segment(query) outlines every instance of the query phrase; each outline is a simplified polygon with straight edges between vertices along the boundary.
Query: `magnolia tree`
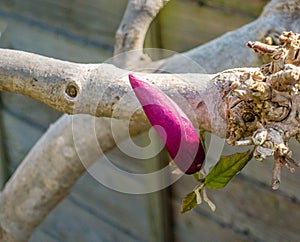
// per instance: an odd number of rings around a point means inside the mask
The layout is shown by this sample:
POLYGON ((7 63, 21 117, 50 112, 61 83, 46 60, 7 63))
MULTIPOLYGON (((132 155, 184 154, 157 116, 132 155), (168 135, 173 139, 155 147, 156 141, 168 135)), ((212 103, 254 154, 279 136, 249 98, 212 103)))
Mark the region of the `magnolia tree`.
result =
MULTIPOLYGON (((207 197, 204 187, 215 188, 224 187, 234 175, 242 169, 251 158, 261 161, 270 156, 274 156, 274 166, 272 174, 272 188, 277 189, 280 182, 280 172, 283 166, 292 172, 299 165, 293 158, 287 143, 292 136, 300 139, 299 91, 300 37, 299 21, 300 5, 299 0, 273 0, 269 2, 258 19, 253 22, 190 51, 153 62, 143 49, 144 40, 148 27, 159 11, 169 1, 165 0, 139 1, 131 0, 128 4, 125 14, 116 35, 115 52, 110 64, 80 64, 62 61, 20 51, 2 49, 0 64, 0 90, 18 93, 34 98, 62 112, 75 115, 63 115, 40 139, 32 149, 7 183, 0 196, 0 241, 26 241, 51 210, 65 197, 76 180, 103 155, 125 139, 145 131, 152 125, 162 139, 178 170, 172 166, 167 166, 155 176, 170 176, 172 181, 177 180, 181 173, 193 174, 200 184, 183 200, 182 213, 201 203, 202 197, 214 210, 214 206, 207 197), (249 146, 249 151, 219 158, 215 163, 205 162, 205 148, 204 135, 206 131, 225 139, 232 146, 249 146), (262 64, 262 55, 270 57, 268 63, 262 64), (199 135, 195 128, 201 129, 199 135)), ((137 177, 142 183, 155 178, 146 174, 137 177)), ((158 190, 170 184, 167 182, 151 188, 147 192, 158 190)), ((143 193, 142 189, 133 193, 143 193)))

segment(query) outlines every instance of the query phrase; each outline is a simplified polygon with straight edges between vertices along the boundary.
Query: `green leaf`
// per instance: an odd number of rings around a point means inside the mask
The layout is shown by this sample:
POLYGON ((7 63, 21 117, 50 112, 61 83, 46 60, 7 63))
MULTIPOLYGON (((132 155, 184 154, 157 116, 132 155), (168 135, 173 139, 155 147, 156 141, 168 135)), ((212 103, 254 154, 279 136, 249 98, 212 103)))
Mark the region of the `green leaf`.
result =
POLYGON ((204 182, 206 187, 214 189, 218 188, 222 188, 225 187, 228 182, 239 172, 240 172, 247 163, 252 157, 252 153, 249 149, 249 151, 241 153, 237 153, 232 155, 226 156, 221 156, 220 160, 218 162, 215 166, 206 177, 204 182))
POLYGON ((196 194, 194 191, 186 195, 182 202, 181 211, 179 212, 184 213, 188 211, 197 206, 197 203, 196 194))

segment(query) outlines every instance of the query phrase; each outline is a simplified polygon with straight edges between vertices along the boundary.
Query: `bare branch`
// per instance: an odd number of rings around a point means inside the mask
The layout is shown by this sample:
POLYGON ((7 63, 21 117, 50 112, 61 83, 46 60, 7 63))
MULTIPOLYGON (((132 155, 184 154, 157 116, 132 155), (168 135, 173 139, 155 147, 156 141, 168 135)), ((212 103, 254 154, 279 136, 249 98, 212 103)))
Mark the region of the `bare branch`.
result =
POLYGON ((114 54, 114 64, 120 67, 126 68, 130 68, 134 62, 135 68, 138 62, 142 67, 146 63, 151 61, 147 55, 143 53, 143 47, 146 34, 150 25, 150 24, 159 12, 160 10, 170 0, 147 0, 145 1, 129 0, 125 13, 122 20, 116 33, 115 39, 114 54), (118 57, 119 53, 124 53, 119 61, 118 57))
MULTIPOLYGON (((0 237, 1 241, 12 241, 16 242, 27 241, 33 231, 53 208, 68 194, 70 189, 85 170, 87 166, 97 161, 103 152, 106 152, 115 146, 115 141, 111 134, 110 125, 110 119, 104 118, 96 119, 94 125, 89 125, 91 118, 87 115, 82 115, 70 116, 64 115, 46 132, 30 152, 18 168, 6 185, 0 197, 0 237), (106 140, 100 147, 93 149, 86 147, 94 147, 94 134, 96 133, 99 142, 106 140), (73 127, 77 135, 76 146, 73 139, 73 127), (82 160, 89 161, 83 165, 82 160), (81 154, 80 158, 77 154, 81 154)), ((122 121, 118 126, 118 136, 121 140, 128 137, 127 128, 122 121)), ((133 123, 137 131, 145 128, 137 123, 133 123)))
MULTIPOLYGON (((128 71, 120 69, 108 64, 100 64, 84 65, 60 61, 32 54, 19 51, 5 50, 0 50, 0 54, 2 58, 0 61, 0 90, 19 93, 37 99, 58 110, 70 114, 88 114, 99 117, 110 117, 145 121, 146 119, 143 112, 134 112, 137 106, 137 102, 133 94, 130 95, 131 90, 128 79, 128 71)), ((151 74, 139 73, 144 79, 148 79, 175 99, 179 105, 186 106, 187 103, 196 115, 196 119, 199 125, 204 128, 210 131, 210 116, 202 114, 207 112, 207 106, 215 107, 216 98, 208 98, 209 95, 214 96, 214 89, 210 87, 209 81, 211 76, 199 74, 169 75, 171 74, 151 74)), ((217 114, 214 120, 216 126, 220 128, 225 122, 216 118, 221 115, 217 114)), ((219 130, 213 130, 222 136, 223 128, 219 130)))
MULTIPOLYGON (((172 75, 168 74, 149 74, 139 73, 146 79, 158 86, 172 97, 189 114, 193 114, 200 128, 214 133, 222 137, 226 129, 226 136, 228 144, 241 144, 240 140, 251 135, 255 148, 254 157, 259 161, 277 152, 282 157, 291 157, 286 141, 300 133, 300 127, 298 123, 299 83, 300 70, 299 43, 300 35, 292 32, 284 32, 280 37, 282 45, 274 47, 258 43, 248 45, 257 52, 257 46, 264 47, 259 49, 259 53, 266 53, 271 55, 272 61, 264 65, 260 69, 250 68, 228 70, 218 74, 210 82, 208 76, 193 74, 172 75)), ((30 91, 32 87, 32 80, 28 86, 27 76, 17 72, 10 73, 9 69, 3 69, 6 79, 2 85, 6 91, 17 91, 21 93, 38 97, 47 104, 64 111, 69 110, 73 113, 87 113, 93 115, 145 122, 145 115, 141 112, 136 112, 136 101, 128 96, 129 90, 127 76, 128 72, 107 64, 97 65, 77 65, 74 72, 68 63, 59 62, 60 66, 73 73, 80 69, 76 79, 66 76, 66 72, 56 71, 63 74, 59 78, 62 82, 45 77, 38 72, 33 72, 35 91, 41 91, 32 95, 30 91), (14 85, 9 84, 15 79, 14 85), (49 98, 42 93, 48 93, 49 98), (56 101, 55 106, 51 99, 56 101), (18 80, 14 75, 19 76, 18 80)), ((44 63, 49 63, 55 70, 55 60, 44 58, 44 63)), ((20 62, 24 62, 22 53, 18 55, 20 62)), ((286 167, 290 165, 282 162, 286 167)))

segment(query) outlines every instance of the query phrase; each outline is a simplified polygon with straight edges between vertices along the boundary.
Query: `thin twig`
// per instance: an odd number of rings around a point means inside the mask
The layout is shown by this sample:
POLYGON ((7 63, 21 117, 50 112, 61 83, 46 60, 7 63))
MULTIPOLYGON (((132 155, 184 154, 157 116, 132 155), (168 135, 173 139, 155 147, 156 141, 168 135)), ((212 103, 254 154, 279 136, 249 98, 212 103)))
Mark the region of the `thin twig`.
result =
POLYGON ((253 42, 249 41, 247 44, 248 47, 252 49, 256 52, 260 54, 271 54, 275 52, 277 48, 277 46, 274 46, 270 45, 257 41, 253 42))
POLYGON ((273 190, 277 190, 279 188, 281 180, 281 175, 282 165, 280 161, 276 159, 275 160, 274 165, 272 173, 272 188, 273 190))

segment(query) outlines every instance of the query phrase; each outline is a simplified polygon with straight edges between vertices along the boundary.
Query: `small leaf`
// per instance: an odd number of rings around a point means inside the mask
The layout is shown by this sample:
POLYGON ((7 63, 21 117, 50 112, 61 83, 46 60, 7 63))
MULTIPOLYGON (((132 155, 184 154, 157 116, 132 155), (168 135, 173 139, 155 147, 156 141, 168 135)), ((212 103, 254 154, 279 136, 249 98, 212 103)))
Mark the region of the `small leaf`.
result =
POLYGON ((206 177, 205 180, 205 186, 212 189, 221 188, 225 187, 228 182, 239 172, 240 172, 247 163, 252 157, 252 153, 249 149, 249 151, 241 153, 237 153, 232 155, 226 156, 221 156, 220 160, 218 162, 215 166, 206 177))
POLYGON ((184 213, 192 209, 197 206, 197 201, 196 194, 193 190, 192 192, 186 195, 182 202, 181 213, 184 213))

